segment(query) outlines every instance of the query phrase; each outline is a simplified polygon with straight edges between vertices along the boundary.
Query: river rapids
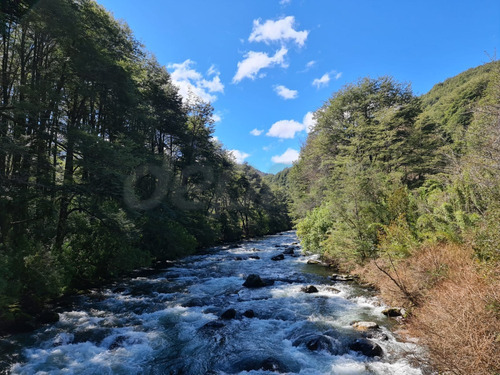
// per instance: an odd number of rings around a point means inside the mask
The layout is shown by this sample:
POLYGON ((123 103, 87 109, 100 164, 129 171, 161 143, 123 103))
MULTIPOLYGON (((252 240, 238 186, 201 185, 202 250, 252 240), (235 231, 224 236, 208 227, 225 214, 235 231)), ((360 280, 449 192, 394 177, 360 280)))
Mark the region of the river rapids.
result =
POLYGON ((166 374, 173 375, 278 374, 321 375, 325 374, 352 375, 372 374, 423 375, 418 360, 423 354, 422 349, 412 343, 398 341, 390 330, 391 320, 382 314, 384 307, 374 295, 353 283, 332 281, 327 277, 331 269, 306 263, 315 256, 305 256, 298 246, 282 260, 270 260, 298 240, 294 231, 241 243, 238 247, 218 247, 209 249, 202 255, 187 257, 149 275, 135 276, 75 298, 72 303, 58 310, 60 318, 58 323, 44 326, 33 333, 0 338, 0 374, 166 374), (367 334, 353 329, 354 321, 374 321, 381 327, 367 338, 367 334), (268 285, 258 288, 243 287, 245 280, 250 274, 258 274, 268 285), (368 354, 359 349, 359 342, 383 349, 381 355, 368 354), (317 288, 317 293, 305 293, 305 288, 312 285, 317 288))

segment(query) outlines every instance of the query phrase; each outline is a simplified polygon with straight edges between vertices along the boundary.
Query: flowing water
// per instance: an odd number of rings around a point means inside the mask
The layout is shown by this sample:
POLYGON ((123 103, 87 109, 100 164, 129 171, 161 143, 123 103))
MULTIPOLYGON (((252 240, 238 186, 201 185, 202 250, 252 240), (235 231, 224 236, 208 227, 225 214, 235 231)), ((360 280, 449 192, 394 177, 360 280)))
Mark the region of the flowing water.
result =
POLYGON ((278 372, 303 375, 340 374, 393 374, 410 375, 424 374, 413 359, 422 351, 414 344, 399 342, 387 328, 392 322, 382 314, 383 308, 375 297, 352 283, 329 281, 327 268, 307 264, 308 257, 295 250, 295 256, 285 255, 285 260, 271 261, 272 257, 284 251, 283 245, 291 245, 297 240, 293 231, 246 242, 237 248, 214 248, 201 255, 188 257, 150 276, 135 277, 78 298, 60 314, 60 322, 42 327, 31 334, 10 336, 0 339, 0 373, 11 374, 176 374, 196 375, 222 374, 274 374, 278 372), (381 328, 370 340, 382 348, 383 356, 368 357, 353 349, 353 343, 363 334, 354 330, 350 323, 357 320, 377 322, 381 328), (259 288, 247 288, 241 285, 249 274, 258 274, 265 280, 275 280, 274 284, 259 288), (226 320, 219 317, 229 309, 236 309, 236 318, 226 320), (302 288, 314 284, 319 293, 305 293, 302 288), (247 317, 242 314, 252 309, 255 317, 247 317))

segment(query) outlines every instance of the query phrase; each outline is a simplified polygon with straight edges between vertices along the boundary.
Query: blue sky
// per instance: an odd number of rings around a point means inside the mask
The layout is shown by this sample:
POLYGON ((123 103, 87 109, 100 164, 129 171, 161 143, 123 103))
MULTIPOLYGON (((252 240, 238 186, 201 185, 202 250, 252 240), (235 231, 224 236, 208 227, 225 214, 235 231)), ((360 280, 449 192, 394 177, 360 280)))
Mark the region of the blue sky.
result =
POLYGON ((264 172, 274 173, 292 164, 307 136, 307 129, 315 123, 311 115, 336 91, 346 84, 367 76, 392 75, 397 81, 410 82, 416 95, 426 93, 433 85, 470 68, 489 61, 488 54, 493 56, 500 40, 500 2, 496 0, 462 1, 422 1, 258 0, 163 0, 97 0, 103 6, 129 25, 135 35, 171 74, 173 80, 184 94, 190 90, 214 104, 217 139, 241 161, 245 161, 264 172))

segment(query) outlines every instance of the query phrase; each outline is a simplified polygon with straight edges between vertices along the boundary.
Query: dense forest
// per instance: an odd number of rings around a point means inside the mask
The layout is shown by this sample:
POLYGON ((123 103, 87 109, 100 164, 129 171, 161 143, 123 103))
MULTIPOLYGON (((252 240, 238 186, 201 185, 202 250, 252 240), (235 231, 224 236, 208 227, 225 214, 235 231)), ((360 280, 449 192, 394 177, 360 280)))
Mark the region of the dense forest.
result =
POLYGON ((1 324, 29 319, 29 314, 37 314, 47 299, 80 289, 138 267, 188 254, 203 246, 290 229, 284 197, 276 192, 262 178, 262 174, 248 165, 237 165, 229 154, 213 137, 213 108, 195 97, 183 101, 167 72, 134 38, 130 30, 92 0, 65 0, 43 1, 1 1, 0 144, 0 318, 1 324))
POLYGON ((299 161, 275 180, 284 182, 291 200, 291 209, 303 247, 308 251, 320 253, 325 259, 342 269, 356 272, 382 290, 385 299, 406 307, 414 333, 429 345, 436 367, 459 374, 493 374, 499 372, 500 290, 500 166, 500 64, 492 62, 468 71, 437 85, 428 93, 419 97, 413 94, 410 85, 396 82, 392 77, 364 78, 339 90, 315 113, 317 123, 302 149, 299 161))

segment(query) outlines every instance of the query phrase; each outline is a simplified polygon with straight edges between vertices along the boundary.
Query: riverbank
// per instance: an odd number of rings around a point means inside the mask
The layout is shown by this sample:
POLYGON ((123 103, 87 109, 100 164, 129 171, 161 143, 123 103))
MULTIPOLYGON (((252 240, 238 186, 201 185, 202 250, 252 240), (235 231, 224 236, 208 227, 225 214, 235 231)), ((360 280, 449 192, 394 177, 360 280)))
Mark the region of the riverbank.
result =
POLYGON ((431 366, 446 374, 455 374, 494 375, 500 373, 500 288, 500 268, 481 264, 475 260, 472 247, 468 245, 448 244, 436 244, 418 249, 407 259, 397 261, 381 260, 373 261, 363 267, 358 267, 354 272, 363 281, 374 285, 379 291, 381 297, 388 305, 404 307, 407 312, 399 330, 400 335, 418 338, 418 343, 428 348, 431 366))

